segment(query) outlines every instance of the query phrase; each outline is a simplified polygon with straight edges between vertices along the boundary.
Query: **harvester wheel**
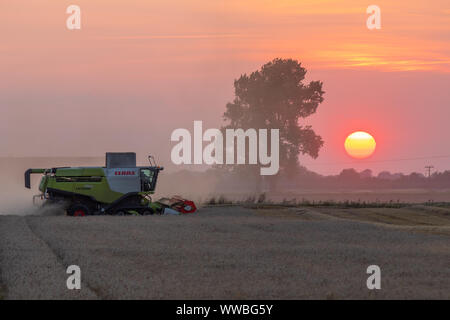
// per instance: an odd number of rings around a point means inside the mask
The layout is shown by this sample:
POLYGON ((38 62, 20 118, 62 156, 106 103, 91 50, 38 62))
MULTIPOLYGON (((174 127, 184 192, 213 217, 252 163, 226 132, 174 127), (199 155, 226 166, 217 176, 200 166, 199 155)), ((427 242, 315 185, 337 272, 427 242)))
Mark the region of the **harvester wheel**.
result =
POLYGON ((144 209, 141 214, 144 215, 150 215, 154 214, 154 211, 150 208, 146 209, 144 209))
POLYGON ((67 210, 69 216, 85 216, 90 214, 89 208, 87 206, 80 204, 76 204, 72 206, 67 210))

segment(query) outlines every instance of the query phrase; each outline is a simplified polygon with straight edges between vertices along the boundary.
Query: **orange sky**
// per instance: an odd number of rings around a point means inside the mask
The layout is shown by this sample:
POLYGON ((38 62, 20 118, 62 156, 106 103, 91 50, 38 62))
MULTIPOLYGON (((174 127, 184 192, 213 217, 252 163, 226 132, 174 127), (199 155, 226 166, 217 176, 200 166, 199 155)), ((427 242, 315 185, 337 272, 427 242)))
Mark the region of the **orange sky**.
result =
MULTIPOLYGON (((316 115, 307 120, 325 140, 326 144, 318 160, 304 159, 310 168, 325 173, 339 172, 343 166, 409 171, 422 169, 427 160, 400 162, 362 162, 356 165, 349 164, 343 148, 345 136, 353 131, 362 130, 370 132, 377 141, 377 150, 371 159, 377 161, 439 155, 450 149, 448 122, 449 117, 450 49, 450 2, 441 0, 419 1, 377 1, 369 3, 355 0, 325 1, 198 0, 190 1, 3 0, 0 4, 0 108, 0 156, 47 155, 98 155, 111 150, 135 150, 144 157, 146 153, 156 153, 163 162, 170 162, 170 132, 179 127, 192 128, 192 120, 202 120, 210 127, 220 126, 225 104, 233 98, 233 80, 245 72, 251 72, 275 57, 296 58, 308 69, 308 79, 324 81, 325 99, 316 115), (74 31, 65 29, 66 9, 69 4, 78 4, 82 11, 82 29, 74 31), (366 29, 366 9, 370 3, 381 7, 382 30, 366 29)), ((447 159, 431 160, 438 169, 450 169, 447 159)))

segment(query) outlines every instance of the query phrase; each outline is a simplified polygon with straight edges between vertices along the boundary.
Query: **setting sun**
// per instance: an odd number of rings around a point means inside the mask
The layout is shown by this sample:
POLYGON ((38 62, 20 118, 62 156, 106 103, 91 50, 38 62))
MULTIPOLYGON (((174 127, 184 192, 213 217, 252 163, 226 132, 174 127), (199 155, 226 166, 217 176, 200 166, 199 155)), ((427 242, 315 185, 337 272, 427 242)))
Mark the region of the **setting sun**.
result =
POLYGON ((346 138, 345 143, 345 150, 351 157, 361 159, 369 157, 375 151, 376 145, 375 139, 369 134, 362 131, 358 131, 351 134, 346 138))

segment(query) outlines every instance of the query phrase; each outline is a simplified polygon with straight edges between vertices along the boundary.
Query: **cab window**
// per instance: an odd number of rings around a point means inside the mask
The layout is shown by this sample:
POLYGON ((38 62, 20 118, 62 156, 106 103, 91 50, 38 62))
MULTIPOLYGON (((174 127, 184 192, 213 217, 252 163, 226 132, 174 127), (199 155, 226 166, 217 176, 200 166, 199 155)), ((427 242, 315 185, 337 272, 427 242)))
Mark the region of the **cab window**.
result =
POLYGON ((142 169, 140 170, 141 184, 141 191, 145 192, 148 191, 152 191, 154 183, 153 184, 154 178, 154 171, 153 171, 149 169, 142 169))

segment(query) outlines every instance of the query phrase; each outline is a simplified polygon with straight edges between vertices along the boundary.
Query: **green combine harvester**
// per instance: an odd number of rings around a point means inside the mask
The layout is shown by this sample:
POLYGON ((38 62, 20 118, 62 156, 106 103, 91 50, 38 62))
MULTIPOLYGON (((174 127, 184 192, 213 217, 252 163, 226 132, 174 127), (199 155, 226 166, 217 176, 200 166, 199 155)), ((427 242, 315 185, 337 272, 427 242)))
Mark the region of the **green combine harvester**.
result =
POLYGON ((150 166, 136 167, 136 153, 106 153, 106 167, 59 167, 47 169, 28 169, 25 173, 25 188, 31 188, 30 174, 43 174, 39 187, 41 193, 33 197, 33 203, 38 198, 44 201, 43 205, 54 203, 62 205, 69 216, 80 216, 105 214, 112 215, 122 215, 137 214, 141 215, 160 214, 178 214, 195 212, 196 208, 193 202, 177 196, 170 198, 163 198, 153 202, 151 196, 155 190, 158 176, 163 167, 157 166, 153 157, 149 156, 150 166))

